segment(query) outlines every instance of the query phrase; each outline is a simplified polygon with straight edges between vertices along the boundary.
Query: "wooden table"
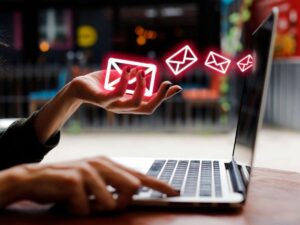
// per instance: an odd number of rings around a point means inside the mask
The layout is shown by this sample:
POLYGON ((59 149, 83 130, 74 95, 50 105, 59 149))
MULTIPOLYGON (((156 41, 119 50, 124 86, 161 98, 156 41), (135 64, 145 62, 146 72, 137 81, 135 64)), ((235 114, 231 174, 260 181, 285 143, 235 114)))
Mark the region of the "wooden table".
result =
POLYGON ((220 224, 233 225, 269 225, 300 225, 300 174, 298 173, 259 168, 254 168, 247 202, 243 210, 232 212, 227 212, 223 211, 217 212, 198 210, 189 211, 187 210, 163 210, 159 209, 153 210, 132 209, 120 214, 102 215, 93 216, 82 218, 66 216, 60 216, 49 211, 48 207, 36 205, 28 202, 17 203, 0 214, 0 225, 28 224, 45 225, 51 224, 64 225, 99 225, 103 224, 107 225, 111 224, 134 225, 159 225, 161 224, 166 225, 170 224, 179 225, 216 225, 220 224))

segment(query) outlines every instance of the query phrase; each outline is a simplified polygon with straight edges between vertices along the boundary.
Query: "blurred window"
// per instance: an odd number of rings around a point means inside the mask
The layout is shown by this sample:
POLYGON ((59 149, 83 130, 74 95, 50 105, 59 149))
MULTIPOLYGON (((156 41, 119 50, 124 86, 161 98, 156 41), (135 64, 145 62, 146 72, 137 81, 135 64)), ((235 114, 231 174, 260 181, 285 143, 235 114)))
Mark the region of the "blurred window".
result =
POLYGON ((47 43, 53 49, 61 50, 68 49, 72 47, 72 18, 71 11, 67 9, 62 10, 58 10, 50 8, 51 9, 41 10, 39 13, 39 42, 43 44, 43 48, 47 43))
POLYGON ((120 23, 118 29, 118 33, 114 43, 118 49, 131 52, 145 54, 151 57, 155 57, 155 55, 161 53, 161 50, 167 49, 181 41, 186 39, 195 41, 198 33, 197 24, 197 4, 177 4, 167 5, 146 6, 128 6, 120 8, 120 23))

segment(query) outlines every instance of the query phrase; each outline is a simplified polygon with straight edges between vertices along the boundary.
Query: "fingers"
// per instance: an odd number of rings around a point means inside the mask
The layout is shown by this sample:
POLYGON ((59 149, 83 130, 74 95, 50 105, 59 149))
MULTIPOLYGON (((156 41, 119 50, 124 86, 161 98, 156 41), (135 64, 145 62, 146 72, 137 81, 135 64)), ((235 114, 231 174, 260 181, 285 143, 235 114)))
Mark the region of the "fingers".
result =
POLYGON ((136 177, 140 180, 142 185, 145 186, 149 187, 156 190, 166 194, 169 196, 177 196, 179 192, 166 183, 158 180, 152 177, 146 175, 127 167, 123 165, 113 161, 109 159, 106 159, 109 161, 114 165, 131 174, 136 177))
POLYGON ((116 205, 115 201, 110 193, 108 192, 106 184, 103 180, 99 175, 95 169, 89 166, 85 166, 83 170, 86 181, 86 188, 89 194, 94 197, 93 202, 93 208, 100 210, 112 210, 114 209, 116 205))
POLYGON ((125 93, 126 89, 127 89, 128 81, 133 72, 132 70, 130 73, 130 69, 131 68, 127 67, 123 69, 122 74, 120 78, 120 81, 116 84, 116 88, 114 90, 107 94, 108 100, 107 98, 106 103, 107 105, 117 100, 122 97, 125 93))
POLYGON ((141 182, 138 178, 124 170, 121 169, 106 159, 104 160, 95 159, 91 161, 91 163, 98 171, 104 179, 106 183, 111 185, 117 190, 118 196, 117 203, 117 207, 118 209, 122 209, 126 207, 131 201, 133 196, 141 186, 141 182))
POLYGON ((90 207, 88 197, 85 190, 83 183, 81 180, 80 176, 77 175, 79 174, 75 174, 76 172, 74 171, 72 180, 72 187, 69 188, 68 192, 69 196, 67 199, 67 207, 70 212, 79 215, 86 215, 90 213, 90 207))
POLYGON ((172 84, 171 82, 167 81, 166 81, 161 84, 157 93, 151 97, 149 101, 147 102, 143 102, 143 103, 140 108, 139 108, 132 112, 133 113, 140 114, 144 114, 148 115, 152 114, 155 110, 165 99, 167 95, 167 93, 172 84))
POLYGON ((181 87, 177 85, 171 86, 172 85, 171 82, 167 81, 166 81, 162 83, 157 93, 153 96, 151 98, 148 102, 143 102, 140 108, 137 109, 132 113, 137 114, 142 114, 149 115, 153 113, 160 105, 164 101, 172 97, 178 93, 182 91, 182 89, 181 87))
POLYGON ((166 100, 170 99, 171 98, 182 91, 183 89, 178 85, 175 85, 171 86, 167 92, 165 99, 166 100))
POLYGON ((133 74, 135 74, 137 81, 136 80, 136 85, 134 93, 131 98, 119 100, 112 103, 108 106, 107 107, 108 110, 119 112, 117 111, 128 111, 133 110, 137 108, 141 105, 145 90, 146 86, 145 76, 144 71, 137 71, 135 68, 132 73, 133 74))
POLYGON ((137 75, 137 82, 136 86, 135 91, 132 98, 130 103, 135 107, 139 107, 141 103, 145 92, 146 84, 145 75, 144 71, 142 71, 140 70, 137 75))

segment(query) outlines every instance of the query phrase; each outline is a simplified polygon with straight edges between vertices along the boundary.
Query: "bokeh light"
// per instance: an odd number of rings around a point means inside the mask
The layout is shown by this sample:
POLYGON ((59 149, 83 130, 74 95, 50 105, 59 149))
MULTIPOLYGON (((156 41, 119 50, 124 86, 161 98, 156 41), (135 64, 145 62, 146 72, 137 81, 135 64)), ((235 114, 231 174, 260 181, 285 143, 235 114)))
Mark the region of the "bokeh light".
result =
POLYGON ((50 49, 50 44, 46 41, 41 41, 39 45, 39 48, 41 52, 48 52, 50 49))
POLYGON ((143 36, 138 36, 136 40, 137 44, 140 46, 142 46, 146 44, 146 38, 143 36))

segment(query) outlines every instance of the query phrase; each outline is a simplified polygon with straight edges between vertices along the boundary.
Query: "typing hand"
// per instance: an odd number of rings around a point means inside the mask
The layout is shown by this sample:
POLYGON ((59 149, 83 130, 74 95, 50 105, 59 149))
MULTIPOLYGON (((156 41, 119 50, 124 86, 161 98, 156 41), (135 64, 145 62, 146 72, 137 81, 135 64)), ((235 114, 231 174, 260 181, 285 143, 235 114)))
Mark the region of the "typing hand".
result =
POLYGON ((1 184, 0 193, 0 207, 4 207, 9 204, 19 200, 30 200, 42 203, 58 203, 70 212, 79 215, 86 215, 94 212, 124 209, 131 201, 132 197, 141 186, 146 186, 171 196, 175 196, 179 193, 167 184, 133 170, 117 163, 105 157, 98 157, 83 160, 53 164, 27 164, 11 168, 0 173, 0 180, 1 184), (113 198, 112 194, 107 189, 107 184, 116 189, 118 199, 113 198))

